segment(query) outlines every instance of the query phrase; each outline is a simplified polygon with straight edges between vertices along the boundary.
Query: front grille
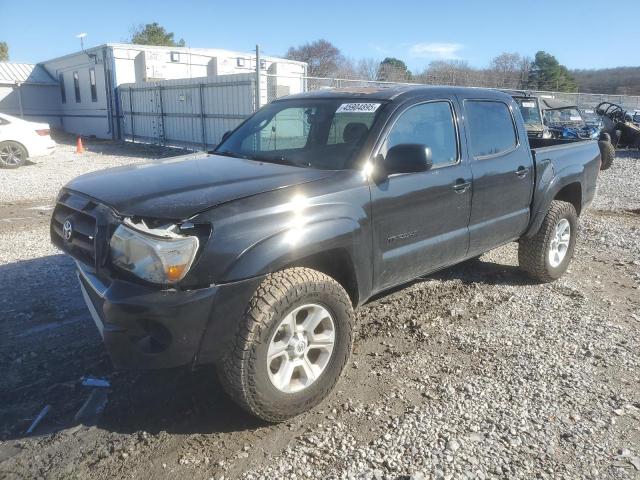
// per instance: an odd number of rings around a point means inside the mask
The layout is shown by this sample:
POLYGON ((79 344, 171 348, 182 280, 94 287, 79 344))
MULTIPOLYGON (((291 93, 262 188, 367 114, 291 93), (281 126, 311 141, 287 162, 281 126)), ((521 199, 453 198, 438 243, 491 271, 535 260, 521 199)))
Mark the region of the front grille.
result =
POLYGON ((97 270, 104 264, 106 248, 104 244, 110 233, 113 215, 111 210, 89 198, 73 192, 63 191, 60 196, 52 215, 50 232, 52 241, 55 245, 79 261, 97 270), (72 230, 71 236, 67 239, 64 235, 64 224, 69 220, 72 230))

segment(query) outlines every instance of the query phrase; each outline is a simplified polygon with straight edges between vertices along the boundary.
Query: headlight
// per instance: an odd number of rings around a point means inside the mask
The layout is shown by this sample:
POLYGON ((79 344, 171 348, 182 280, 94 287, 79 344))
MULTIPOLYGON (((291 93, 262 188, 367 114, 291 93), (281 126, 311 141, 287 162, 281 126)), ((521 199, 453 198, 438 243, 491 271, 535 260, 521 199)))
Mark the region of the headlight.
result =
MULTIPOLYGON (((111 257, 113 264, 120 268, 130 272, 147 281, 158 284, 171 284, 180 281, 188 272, 193 262, 198 249, 199 242, 197 237, 179 235, 168 230, 162 230, 163 235, 154 236, 152 228, 143 231, 127 226, 125 219, 125 224, 118 226, 110 241, 111 257)), ((129 221, 129 225, 135 226, 129 221)))

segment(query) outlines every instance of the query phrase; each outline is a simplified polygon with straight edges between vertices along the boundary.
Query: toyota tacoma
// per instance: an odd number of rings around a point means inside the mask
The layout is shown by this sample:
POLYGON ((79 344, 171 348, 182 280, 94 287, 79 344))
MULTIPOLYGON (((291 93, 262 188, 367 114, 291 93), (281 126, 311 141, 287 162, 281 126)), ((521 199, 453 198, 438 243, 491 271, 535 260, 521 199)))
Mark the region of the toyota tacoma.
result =
POLYGON ((416 278, 463 261, 510 242, 518 242, 520 268, 537 282, 554 281, 567 270, 578 237, 578 217, 594 198, 600 161, 598 141, 558 142, 551 139, 530 139, 514 98, 494 90, 441 87, 396 87, 317 91, 286 97, 268 104, 223 137, 215 150, 86 174, 71 181, 61 190, 52 216, 50 232, 53 243, 75 259, 81 291, 115 367, 141 369, 216 364, 222 384, 233 399, 252 414, 269 421, 280 421, 314 407, 330 393, 349 359, 354 333, 354 309, 378 294, 416 278))

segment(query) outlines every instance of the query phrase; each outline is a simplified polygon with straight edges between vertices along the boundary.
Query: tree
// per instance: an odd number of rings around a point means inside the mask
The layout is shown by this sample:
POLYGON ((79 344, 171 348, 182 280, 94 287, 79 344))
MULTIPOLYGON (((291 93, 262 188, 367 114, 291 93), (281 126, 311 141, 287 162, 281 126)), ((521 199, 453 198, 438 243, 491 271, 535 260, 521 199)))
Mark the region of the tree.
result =
POLYGON ((466 61, 460 60, 439 60, 430 62, 429 66, 419 76, 421 82, 431 84, 449 85, 470 86, 479 86, 486 82, 479 71, 473 69, 466 61))
POLYGON ((159 25, 156 21, 145 25, 140 25, 137 27, 132 29, 130 43, 134 44, 145 45, 170 46, 175 47, 181 47, 185 46, 185 42, 183 38, 176 42, 174 40, 174 33, 166 31, 164 27, 159 25))
POLYGON ((565 66, 560 64, 556 58, 552 55, 543 51, 538 51, 532 64, 529 73, 529 80, 528 82, 530 87, 539 90, 545 90, 564 91, 571 92, 576 91, 577 85, 574 79, 565 66))
POLYGON ((290 47, 285 56, 289 59, 308 63, 308 75, 314 77, 329 77, 335 75, 344 64, 345 59, 338 48, 328 41, 324 39, 320 39, 297 47, 290 47))
POLYGON ((490 72, 496 87, 503 88, 517 88, 520 86, 521 68, 521 56, 517 53, 509 53, 505 52, 493 58, 490 63, 490 72))
POLYGON ((377 79, 381 81, 400 82, 410 82, 413 78, 411 72, 402 60, 392 57, 387 57, 381 62, 380 62, 377 79))
POLYGON ((5 42, 0 42, 0 61, 8 61, 9 59, 9 53, 8 44, 5 42))
POLYGON ((356 69, 358 77, 365 80, 375 80, 378 78, 380 66, 380 61, 372 58, 363 58, 358 61, 356 69))

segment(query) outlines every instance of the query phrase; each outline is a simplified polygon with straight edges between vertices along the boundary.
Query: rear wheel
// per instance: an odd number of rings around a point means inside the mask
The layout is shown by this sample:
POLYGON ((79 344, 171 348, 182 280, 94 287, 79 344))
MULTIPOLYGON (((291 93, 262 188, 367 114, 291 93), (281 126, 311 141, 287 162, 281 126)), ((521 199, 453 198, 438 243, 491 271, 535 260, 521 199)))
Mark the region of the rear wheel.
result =
POLYGON ((567 269, 574 252, 577 234, 577 214, 573 205, 567 202, 554 200, 551 204, 548 211, 538 232, 532 238, 522 238, 519 243, 518 257, 520 268, 532 278, 541 282, 550 282, 560 277, 567 269))
POLYGON ((27 150, 19 143, 11 141, 0 142, 0 167, 5 168, 17 168, 25 164, 28 155, 27 150))
POLYGON ((354 315, 349 297, 341 285, 325 274, 306 268, 293 268, 268 275, 255 292, 241 321, 233 344, 218 366, 219 376, 225 389, 235 402, 254 415, 267 421, 278 422, 313 408, 329 394, 338 380, 349 357, 352 345, 354 315))

